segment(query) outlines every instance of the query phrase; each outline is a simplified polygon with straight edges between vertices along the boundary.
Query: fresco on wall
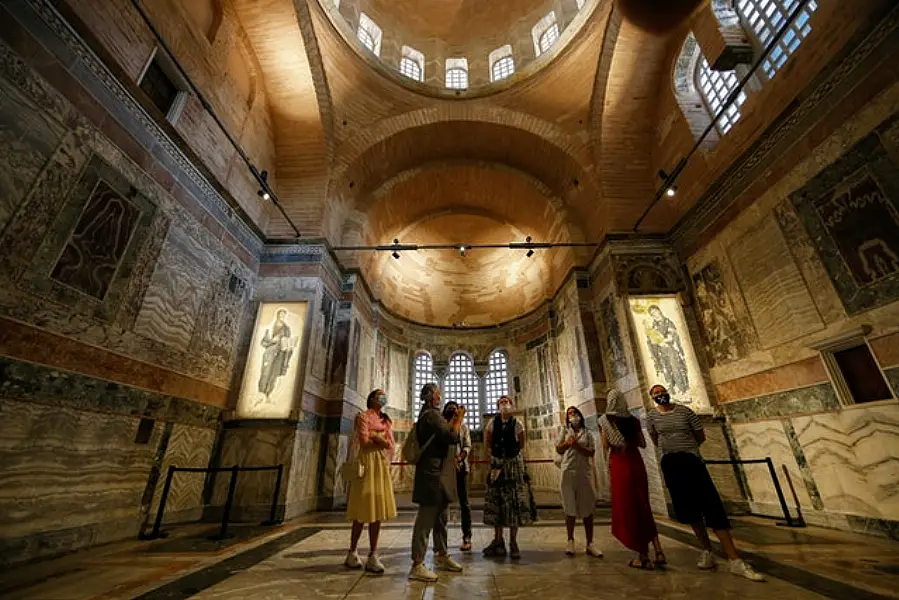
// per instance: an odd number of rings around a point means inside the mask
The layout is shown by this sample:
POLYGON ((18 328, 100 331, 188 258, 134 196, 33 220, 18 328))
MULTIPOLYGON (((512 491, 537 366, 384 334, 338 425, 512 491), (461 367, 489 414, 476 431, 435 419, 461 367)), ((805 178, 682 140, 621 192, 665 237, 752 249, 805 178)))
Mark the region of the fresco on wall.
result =
POLYGON ((391 392, 390 385, 390 359, 389 342, 383 334, 377 334, 377 342, 374 359, 374 372, 372 384, 372 388, 378 387, 388 394, 388 398, 391 392))
POLYGON ((612 380, 617 380, 626 376, 629 370, 619 323, 616 313, 613 299, 610 295, 600 302, 600 317, 605 334, 603 340, 608 359, 612 380))
POLYGON ((311 339, 319 341, 309 349, 312 354, 311 365, 311 374, 321 380, 325 378, 330 347, 332 330, 336 308, 336 303, 328 293, 324 291, 317 315, 311 339))
POLYGON ((893 118, 858 143, 848 152, 790 197, 848 313, 853 314, 899 299, 899 169, 884 146, 882 139, 894 139, 899 131, 899 119, 893 118))
POLYGON ((747 355, 753 345, 752 334, 743 330, 733 307, 718 261, 714 260, 692 275, 700 317, 704 332, 711 366, 724 364, 740 359, 747 355))
POLYGON ((705 386, 691 342, 681 307, 676 297, 641 297, 628 299, 634 328, 634 334, 640 349, 644 373, 648 385, 662 384, 668 389, 674 401, 690 406, 695 412, 710 412, 710 406, 705 386))
POLYGON ((301 351, 301 343, 307 308, 307 302, 288 303, 262 303, 259 308, 246 365, 244 379, 237 409, 238 415, 244 418, 287 418, 292 408, 301 351))
POLYGON ((349 358, 347 368, 348 373, 347 386, 354 390, 358 390, 358 369, 359 365, 361 340, 361 325, 357 319, 353 319, 352 330, 352 342, 349 351, 349 358))

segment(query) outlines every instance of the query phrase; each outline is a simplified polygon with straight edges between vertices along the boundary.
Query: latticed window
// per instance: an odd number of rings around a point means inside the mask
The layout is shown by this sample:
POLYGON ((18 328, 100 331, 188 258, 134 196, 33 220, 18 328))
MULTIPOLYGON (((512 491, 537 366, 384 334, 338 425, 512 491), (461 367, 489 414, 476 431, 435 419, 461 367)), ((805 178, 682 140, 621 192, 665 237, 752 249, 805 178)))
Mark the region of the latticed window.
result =
POLYGON ((400 62, 400 72, 407 77, 416 81, 422 81, 422 70, 419 64, 415 61, 408 57, 403 57, 400 62))
POLYGON ((357 33, 357 37, 361 43, 376 55, 379 56, 382 36, 382 30, 364 13, 360 13, 360 18, 357 33))
POLYGON ((513 56, 508 55, 499 59, 493 63, 491 71, 492 81, 498 81, 504 79, 512 75, 515 70, 513 56))
POLYGON ((580 10, 582 9, 586 1, 587 0, 577 0, 577 9, 580 10))
POLYGON ((468 355, 459 352, 451 357, 448 367, 448 371, 444 383, 444 401, 454 401, 466 408, 465 422, 471 430, 480 429, 481 424, 479 382, 472 359, 468 355))
POLYGON ((558 39, 560 34, 558 24, 554 23, 540 36, 539 41, 540 53, 542 54, 549 50, 549 49, 558 39))
POLYGON ((447 88, 454 89, 467 89, 468 85, 468 63, 466 58, 450 58, 446 60, 445 84, 447 88))
MULTIPOLYGON (((712 71, 704 55, 697 61, 696 74, 696 85, 713 119, 718 113, 733 90, 737 87, 739 80, 735 71, 712 71)), ((722 135, 727 133, 739 119, 741 115, 740 108, 746 100, 746 94, 741 91, 735 100, 721 115, 716 122, 716 127, 722 135)))
POLYGON ((422 352, 416 356, 413 367, 413 387, 412 392, 415 415, 421 410, 422 400, 421 402, 420 393, 423 386, 428 383, 434 383, 440 385, 433 368, 433 359, 429 354, 422 352))
MULTIPOLYGON (((801 0, 737 0, 735 8, 744 26, 752 35, 760 47, 767 47, 773 38, 799 4, 801 0)), ((762 64, 762 68, 767 78, 771 79, 811 31, 810 20, 817 7, 817 3, 813 0, 802 8, 799 14, 782 37, 778 41, 762 64)))
POLYGON ((492 353, 489 358, 488 368, 488 372, 485 379, 485 405, 488 411, 493 410, 496 405, 497 400, 501 397, 509 394, 508 373, 508 356, 504 351, 498 350, 492 353))
POLYGON ((546 52, 559 38, 560 32, 556 18, 555 11, 551 11, 541 19, 532 29, 532 38, 534 43, 536 56, 539 56, 546 52))

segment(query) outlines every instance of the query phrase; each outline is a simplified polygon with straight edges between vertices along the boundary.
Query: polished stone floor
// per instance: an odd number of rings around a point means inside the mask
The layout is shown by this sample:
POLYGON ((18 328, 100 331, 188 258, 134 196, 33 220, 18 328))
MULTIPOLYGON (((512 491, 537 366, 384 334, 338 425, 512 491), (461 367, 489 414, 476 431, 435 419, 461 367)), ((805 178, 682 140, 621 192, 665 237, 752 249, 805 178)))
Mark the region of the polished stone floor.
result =
MULTIPOLYGON (((816 598, 859 599, 899 598, 899 542, 814 528, 788 529, 760 519, 740 519, 734 532, 750 563, 769 577, 767 583, 752 583, 729 574, 723 564, 717 572, 699 572, 694 564, 698 555, 691 536, 676 524, 659 522, 670 565, 664 571, 642 572, 625 566, 631 555, 610 536, 607 519, 600 518, 596 534, 606 558, 596 559, 583 555, 583 530, 577 532, 580 553, 574 557, 564 555, 565 533, 557 514, 545 510, 538 525, 521 531, 522 559, 484 559, 479 552, 464 555, 456 550, 461 539, 457 528, 450 534, 455 554, 466 568, 463 574, 443 574, 436 585, 407 581, 412 513, 405 513, 383 529, 381 546, 388 573, 378 576, 345 569, 342 565, 348 541, 348 528, 337 514, 320 514, 276 528, 234 526, 234 536, 222 543, 207 540, 211 530, 197 526, 175 527, 167 540, 114 544, 49 561, 21 567, 0 575, 0 598, 46 600, 175 599, 376 599, 437 598, 555 599, 588 598, 641 600, 650 598, 704 600, 727 598, 804 600, 816 598)), ((474 532, 477 550, 488 542, 492 531, 479 526, 474 532)), ((362 555, 368 546, 363 536, 362 555)))

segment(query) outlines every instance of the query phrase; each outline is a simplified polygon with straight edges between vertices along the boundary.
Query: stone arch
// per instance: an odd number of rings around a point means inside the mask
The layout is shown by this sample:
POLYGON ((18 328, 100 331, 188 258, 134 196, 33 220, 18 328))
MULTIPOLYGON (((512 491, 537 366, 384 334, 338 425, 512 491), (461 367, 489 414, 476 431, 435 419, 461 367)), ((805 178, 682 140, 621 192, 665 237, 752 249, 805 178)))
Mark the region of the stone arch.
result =
POLYGON ((222 0, 198 0, 193 2, 180 3, 187 15, 189 20, 195 25, 209 43, 213 44, 220 29, 223 19, 223 11, 222 0))

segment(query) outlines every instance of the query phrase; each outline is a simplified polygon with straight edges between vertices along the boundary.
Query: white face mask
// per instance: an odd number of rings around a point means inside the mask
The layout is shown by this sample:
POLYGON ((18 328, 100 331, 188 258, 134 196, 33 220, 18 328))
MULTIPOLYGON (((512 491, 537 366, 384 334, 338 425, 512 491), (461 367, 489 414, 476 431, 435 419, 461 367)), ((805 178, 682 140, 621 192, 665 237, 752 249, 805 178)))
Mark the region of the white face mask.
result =
POLYGON ((570 424, 575 427, 577 427, 581 425, 581 419, 578 415, 574 415, 569 418, 569 420, 570 424))
POLYGON ((503 416, 507 416, 511 414, 513 410, 513 407, 509 404, 505 403, 500 405, 500 411, 503 416))

